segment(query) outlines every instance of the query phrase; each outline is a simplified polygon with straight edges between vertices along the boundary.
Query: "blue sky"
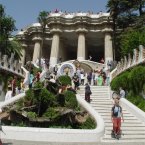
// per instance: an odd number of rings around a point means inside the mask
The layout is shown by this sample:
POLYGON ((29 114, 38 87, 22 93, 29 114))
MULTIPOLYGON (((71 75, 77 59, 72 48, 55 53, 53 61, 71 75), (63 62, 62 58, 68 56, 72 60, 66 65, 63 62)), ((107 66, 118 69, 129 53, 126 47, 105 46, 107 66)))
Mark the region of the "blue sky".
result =
POLYGON ((1 4, 6 7, 5 8, 6 14, 12 16, 16 21, 16 26, 18 30, 27 26, 33 23, 37 22, 37 18, 39 14, 39 12, 44 10, 47 11, 53 11, 56 9, 69 12, 76 12, 80 10, 81 11, 85 12, 90 11, 94 11, 92 12, 96 13, 100 11, 106 12, 106 5, 108 0, 0 0, 0 4, 1 4))

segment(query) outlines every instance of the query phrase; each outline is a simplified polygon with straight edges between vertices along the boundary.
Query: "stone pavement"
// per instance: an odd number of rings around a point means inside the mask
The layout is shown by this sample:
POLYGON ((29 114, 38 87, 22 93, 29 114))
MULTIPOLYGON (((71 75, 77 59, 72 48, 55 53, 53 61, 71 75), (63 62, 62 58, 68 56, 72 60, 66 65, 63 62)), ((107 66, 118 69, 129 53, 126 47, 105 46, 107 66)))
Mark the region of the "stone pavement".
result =
POLYGON ((140 143, 142 142, 136 143, 138 142, 130 143, 124 142, 120 143, 122 142, 116 142, 118 141, 111 143, 101 143, 103 142, 99 143, 101 142, 95 143, 57 143, 43 142, 34 142, 36 141, 32 142, 23 141, 9 140, 3 140, 3 145, 145 145, 145 142, 140 143))

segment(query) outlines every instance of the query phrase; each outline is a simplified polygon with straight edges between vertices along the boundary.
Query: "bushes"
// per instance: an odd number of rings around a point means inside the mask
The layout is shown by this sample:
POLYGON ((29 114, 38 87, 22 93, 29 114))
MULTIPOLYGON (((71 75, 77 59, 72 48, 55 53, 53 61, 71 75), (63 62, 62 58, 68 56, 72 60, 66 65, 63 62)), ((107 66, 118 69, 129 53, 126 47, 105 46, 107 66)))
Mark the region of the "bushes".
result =
POLYGON ((58 118, 60 115, 59 111, 55 108, 51 107, 50 108, 49 107, 43 115, 43 117, 47 117, 51 120, 58 118))
POLYGON ((67 86, 68 84, 71 85, 71 78, 69 76, 65 75, 64 76, 60 76, 58 79, 59 82, 63 85, 67 86))
POLYGON ((125 72, 113 79, 111 83, 111 89, 116 91, 120 88, 118 87, 121 87, 127 91, 129 92, 132 91, 134 95, 135 94, 138 94, 142 92, 144 84, 145 84, 145 67, 143 66, 136 66, 138 67, 134 67, 130 72, 128 71, 125 72))
POLYGON ((129 94, 127 97, 127 99, 139 108, 145 112, 145 99, 143 97, 139 96, 134 96, 133 94, 129 94))
POLYGON ((78 105, 78 103, 76 99, 76 95, 71 91, 65 91, 64 93, 66 104, 67 107, 72 109, 76 109, 78 105))
POLYGON ((111 83, 111 89, 116 91, 120 88, 118 87, 121 87, 126 90, 130 89, 129 88, 128 84, 129 82, 128 75, 129 77, 129 72, 127 72, 129 71, 125 72, 122 74, 113 79, 113 81, 111 83))
POLYGON ((133 68, 130 73, 129 76, 129 83, 130 91, 131 89, 134 93, 135 94, 140 94, 138 93, 142 92, 144 83, 145 83, 145 67, 143 66, 138 66, 134 68, 133 68))

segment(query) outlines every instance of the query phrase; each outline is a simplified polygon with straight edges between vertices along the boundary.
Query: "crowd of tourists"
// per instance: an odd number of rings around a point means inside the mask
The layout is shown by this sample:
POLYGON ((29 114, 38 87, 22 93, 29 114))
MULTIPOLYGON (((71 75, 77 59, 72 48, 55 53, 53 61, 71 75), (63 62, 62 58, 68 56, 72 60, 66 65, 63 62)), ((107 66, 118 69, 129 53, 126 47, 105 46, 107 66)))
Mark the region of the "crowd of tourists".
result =
MULTIPOLYGON (((50 15, 54 13, 58 13, 62 15, 64 14, 67 15, 74 15, 78 13, 85 13, 81 11, 73 12, 69 12, 56 9, 54 11, 50 11, 49 14, 50 15)), ((91 11, 86 11, 88 12, 84 12, 88 15, 96 14, 100 16, 104 13, 102 11, 95 13, 91 11)))

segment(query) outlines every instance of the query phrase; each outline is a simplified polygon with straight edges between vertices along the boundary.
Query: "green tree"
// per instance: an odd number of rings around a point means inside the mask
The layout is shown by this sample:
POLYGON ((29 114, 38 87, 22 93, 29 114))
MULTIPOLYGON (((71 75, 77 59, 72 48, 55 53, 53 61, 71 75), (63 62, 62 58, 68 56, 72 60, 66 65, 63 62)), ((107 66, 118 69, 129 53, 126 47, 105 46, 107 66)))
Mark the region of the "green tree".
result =
POLYGON ((39 66, 41 66, 41 62, 42 50, 44 41, 46 28, 47 20, 48 12, 46 11, 42 11, 41 13, 40 11, 38 18, 37 18, 39 23, 41 24, 42 32, 42 39, 40 52, 39 57, 39 66))
POLYGON ((141 29, 144 29, 144 23, 145 15, 144 10, 145 4, 145 0, 109 0, 107 4, 108 13, 109 11, 113 21, 113 29, 114 31, 113 36, 114 48, 116 51, 116 55, 120 55, 118 56, 119 58, 121 53, 122 56, 127 54, 128 52, 132 52, 132 50, 136 48, 140 44, 144 44, 143 41, 144 35, 140 34, 142 33, 141 29))
POLYGON ((0 4, 0 52, 3 54, 7 54, 9 56, 12 54, 10 53, 14 53, 17 59, 19 59, 21 55, 21 46, 17 41, 16 39, 11 40, 10 37, 11 39, 11 33, 16 30, 15 24, 15 20, 11 17, 6 15, 4 6, 0 4))
POLYGON ((133 54, 133 49, 138 48, 138 47, 140 44, 145 45, 145 28, 137 29, 128 28, 127 30, 122 33, 122 35, 120 35, 120 44, 121 52, 121 56, 127 55, 129 53, 133 54))

